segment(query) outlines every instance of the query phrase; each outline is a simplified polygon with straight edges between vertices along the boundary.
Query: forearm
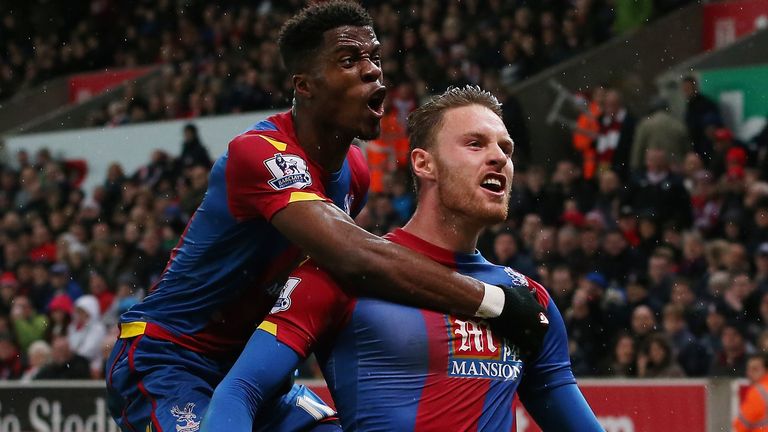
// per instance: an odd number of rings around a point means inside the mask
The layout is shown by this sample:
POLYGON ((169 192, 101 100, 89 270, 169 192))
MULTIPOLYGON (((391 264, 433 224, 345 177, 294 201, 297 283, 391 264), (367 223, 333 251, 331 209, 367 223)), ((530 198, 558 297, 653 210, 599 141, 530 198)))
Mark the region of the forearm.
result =
POLYGON ((419 254, 360 229, 361 233, 356 233, 361 239, 351 251, 339 250, 319 262, 345 286, 352 288, 357 295, 368 296, 419 307, 472 316, 476 313, 483 298, 484 287, 482 283, 472 278, 464 276, 419 254))
POLYGON ((470 316, 475 315, 482 301, 485 292, 484 285, 476 280, 456 273, 424 256, 374 235, 357 226, 351 218, 330 204, 312 202, 292 204, 273 217, 273 224, 295 244, 299 246, 346 287, 352 289, 358 295, 371 296, 409 305, 470 316))

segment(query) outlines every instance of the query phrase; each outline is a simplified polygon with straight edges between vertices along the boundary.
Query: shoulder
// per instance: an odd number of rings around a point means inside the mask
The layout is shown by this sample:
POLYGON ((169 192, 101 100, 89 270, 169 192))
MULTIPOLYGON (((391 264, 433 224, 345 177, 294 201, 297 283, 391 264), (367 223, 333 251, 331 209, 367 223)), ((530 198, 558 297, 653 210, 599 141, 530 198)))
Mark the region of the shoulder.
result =
POLYGON ((535 295, 539 303, 545 308, 547 308, 550 299, 550 295, 544 287, 536 281, 529 277, 524 275, 516 270, 515 270, 510 267, 501 267, 508 277, 512 286, 527 286, 531 292, 531 293, 535 295))
POLYGON ((229 144, 230 155, 233 153, 249 152, 264 153, 274 152, 297 151, 301 150, 298 144, 291 139, 285 134, 279 131, 258 131, 252 130, 243 133, 235 137, 229 144))

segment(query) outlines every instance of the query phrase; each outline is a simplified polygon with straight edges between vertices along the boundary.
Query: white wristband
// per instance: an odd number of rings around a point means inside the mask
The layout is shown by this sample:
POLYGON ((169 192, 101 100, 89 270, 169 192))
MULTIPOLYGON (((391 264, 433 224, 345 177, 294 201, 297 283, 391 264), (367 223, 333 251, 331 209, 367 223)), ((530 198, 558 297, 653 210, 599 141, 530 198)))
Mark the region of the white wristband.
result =
POLYGON ((483 299, 475 315, 480 318, 494 318, 499 316, 502 312, 504 307, 505 299, 504 291, 500 287, 484 283, 485 289, 483 299))

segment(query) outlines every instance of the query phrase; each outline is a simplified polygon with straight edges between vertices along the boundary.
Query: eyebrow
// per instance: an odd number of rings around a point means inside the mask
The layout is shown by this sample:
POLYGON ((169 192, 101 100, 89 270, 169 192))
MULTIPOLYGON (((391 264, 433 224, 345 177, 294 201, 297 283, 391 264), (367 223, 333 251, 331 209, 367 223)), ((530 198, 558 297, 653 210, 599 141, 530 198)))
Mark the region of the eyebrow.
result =
MULTIPOLYGON (((365 50, 361 48, 361 44, 356 44, 344 43, 336 46, 333 51, 335 53, 346 51, 361 52, 365 50)), ((377 40, 369 51, 374 52, 380 50, 381 45, 377 40)))

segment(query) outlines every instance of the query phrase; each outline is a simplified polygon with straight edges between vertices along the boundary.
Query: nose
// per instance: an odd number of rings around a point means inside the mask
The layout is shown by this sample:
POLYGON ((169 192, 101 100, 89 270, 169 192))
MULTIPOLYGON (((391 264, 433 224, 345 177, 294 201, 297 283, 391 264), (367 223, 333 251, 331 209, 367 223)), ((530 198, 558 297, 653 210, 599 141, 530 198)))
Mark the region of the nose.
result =
POLYGON ((508 159, 507 155, 500 145, 490 145, 488 154, 488 164, 494 166, 499 166, 497 167, 502 168, 508 163, 508 159))
POLYGON ((369 58, 366 58, 363 64, 361 74, 364 82, 374 82, 380 80, 383 74, 381 67, 369 58))

